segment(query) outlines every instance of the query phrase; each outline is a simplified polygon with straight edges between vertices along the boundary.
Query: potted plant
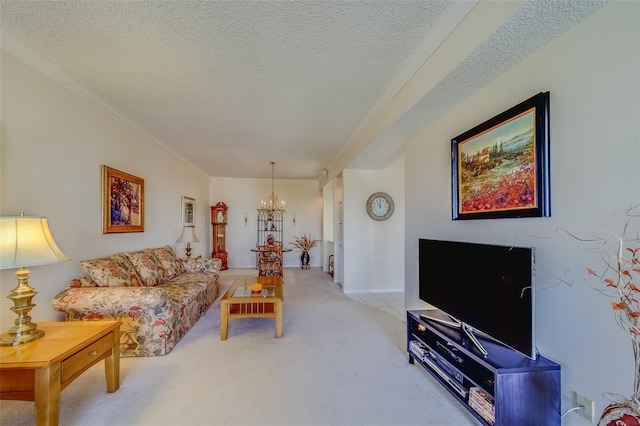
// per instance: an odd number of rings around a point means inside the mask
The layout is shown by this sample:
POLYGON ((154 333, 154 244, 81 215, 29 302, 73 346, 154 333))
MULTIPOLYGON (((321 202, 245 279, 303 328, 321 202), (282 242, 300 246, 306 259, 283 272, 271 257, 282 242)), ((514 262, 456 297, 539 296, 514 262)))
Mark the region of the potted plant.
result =
POLYGON ((311 233, 308 237, 304 234, 300 237, 294 237, 294 241, 289 244, 301 252, 301 269, 309 269, 310 257, 309 252, 313 247, 318 246, 319 240, 311 238, 311 233))

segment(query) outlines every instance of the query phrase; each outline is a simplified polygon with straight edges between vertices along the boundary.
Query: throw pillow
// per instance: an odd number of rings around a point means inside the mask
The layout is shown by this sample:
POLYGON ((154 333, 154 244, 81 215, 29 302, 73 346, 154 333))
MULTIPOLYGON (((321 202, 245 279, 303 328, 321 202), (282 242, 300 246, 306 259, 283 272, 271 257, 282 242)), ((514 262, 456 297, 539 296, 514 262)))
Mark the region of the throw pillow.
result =
POLYGON ((164 268, 167 280, 169 280, 176 276, 185 272, 185 268, 183 264, 177 258, 174 251, 171 247, 167 245, 162 247, 151 249, 160 261, 163 268, 164 268))
POLYGON ((105 287, 130 286, 138 286, 142 285, 142 281, 133 265, 123 253, 118 254, 105 258, 86 260, 80 262, 84 270, 90 275, 96 286, 105 287))
POLYGON ((147 249, 139 251, 124 253, 133 265, 141 279, 144 286, 153 286, 164 282, 165 278, 165 272, 160 261, 152 250, 147 249))
POLYGON ((73 279, 68 285, 67 287, 71 288, 92 287, 96 287, 96 285, 92 280, 90 276, 91 275, 83 275, 73 279))

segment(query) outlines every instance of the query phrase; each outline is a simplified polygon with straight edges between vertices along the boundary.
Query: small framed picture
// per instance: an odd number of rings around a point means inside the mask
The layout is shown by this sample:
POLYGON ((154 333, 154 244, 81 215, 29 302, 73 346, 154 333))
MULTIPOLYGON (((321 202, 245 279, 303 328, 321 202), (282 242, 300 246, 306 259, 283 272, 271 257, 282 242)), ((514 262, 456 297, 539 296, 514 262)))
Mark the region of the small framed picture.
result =
POLYGON ((469 219, 514 218, 522 217, 547 217, 551 215, 550 204, 549 137, 549 92, 542 92, 452 139, 452 220, 469 219))
POLYGON ((187 196, 182 196, 182 217, 183 227, 195 227, 195 199, 187 196))
POLYGON ((119 233, 144 232, 144 180, 140 178, 104 165, 102 167, 102 189, 103 201, 102 205, 103 225, 103 233, 119 233))

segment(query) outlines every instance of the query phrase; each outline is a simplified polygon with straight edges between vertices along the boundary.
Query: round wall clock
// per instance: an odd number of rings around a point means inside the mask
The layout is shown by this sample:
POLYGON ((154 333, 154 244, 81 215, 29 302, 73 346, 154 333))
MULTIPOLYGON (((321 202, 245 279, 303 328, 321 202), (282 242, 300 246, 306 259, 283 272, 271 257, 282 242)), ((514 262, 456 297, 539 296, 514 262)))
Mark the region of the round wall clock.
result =
POLYGON ((366 203, 366 210, 368 215, 373 219, 378 221, 382 221, 388 219, 393 214, 394 210, 394 203, 392 198, 387 194, 383 192, 378 192, 371 195, 368 199, 366 203))

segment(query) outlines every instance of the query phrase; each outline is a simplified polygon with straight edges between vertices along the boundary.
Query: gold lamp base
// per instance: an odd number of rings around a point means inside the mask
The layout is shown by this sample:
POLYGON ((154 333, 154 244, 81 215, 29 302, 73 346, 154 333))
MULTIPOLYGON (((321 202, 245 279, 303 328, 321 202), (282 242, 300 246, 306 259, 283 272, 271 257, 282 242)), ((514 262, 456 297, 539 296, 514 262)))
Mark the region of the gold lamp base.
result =
POLYGON ((44 336, 44 331, 37 329, 37 324, 31 322, 31 318, 28 314, 32 308, 37 305, 31 303, 32 298, 38 293, 28 285, 28 280, 30 271, 24 268, 20 268, 15 274, 17 278, 18 284, 10 293, 7 298, 13 300, 14 306, 9 309, 18 314, 18 318, 14 320, 14 326, 6 333, 0 335, 0 346, 16 346, 36 340, 44 336))
POLYGON ((0 346, 15 346, 30 342, 38 339, 44 336, 44 331, 39 329, 35 328, 36 324, 29 323, 34 326, 33 330, 26 332, 12 332, 13 328, 8 332, 0 335, 0 346))

